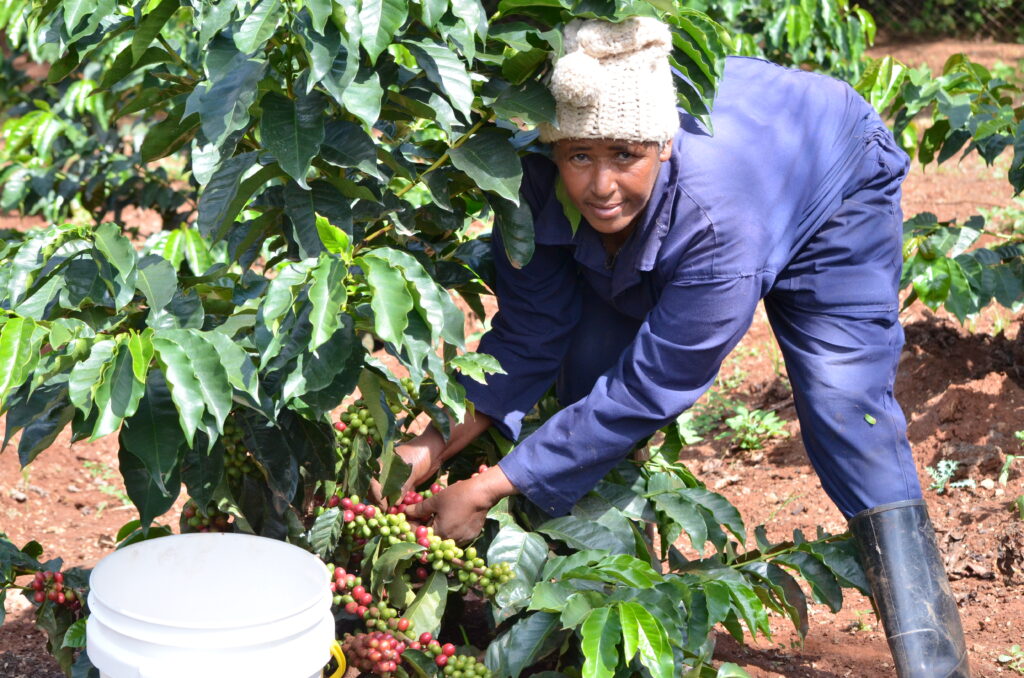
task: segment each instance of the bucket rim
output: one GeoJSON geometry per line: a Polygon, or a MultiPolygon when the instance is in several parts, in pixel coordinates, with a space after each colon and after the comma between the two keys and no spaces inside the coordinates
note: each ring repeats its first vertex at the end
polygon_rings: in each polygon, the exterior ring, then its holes
{"type": "Polygon", "coordinates": [[[268,607],[266,613],[248,616],[250,622],[243,628],[251,628],[273,624],[309,613],[312,609],[329,603],[331,596],[329,588],[329,574],[323,562],[315,555],[293,544],[283,541],[260,536],[241,533],[193,533],[172,535],[136,543],[114,552],[99,561],[90,574],[89,598],[98,602],[111,613],[131,620],[172,629],[192,629],[213,631],[238,627],[237,619],[230,622],[226,620],[215,622],[211,620],[204,622],[193,619],[183,619],[176,621],[158,618],[125,604],[115,604],[102,594],[103,587],[114,582],[102,582],[104,578],[110,579],[104,571],[119,566],[118,554],[137,549],[152,548],[158,541],[167,546],[169,539],[179,543],[184,540],[229,541],[271,542],[282,547],[287,547],[289,554],[298,559],[307,559],[311,566],[308,572],[313,573],[315,568],[323,571],[323,587],[310,592],[305,599],[298,597],[290,597],[291,605],[285,616],[273,615],[268,607]],[[96,587],[96,583],[104,584],[96,587]]]}

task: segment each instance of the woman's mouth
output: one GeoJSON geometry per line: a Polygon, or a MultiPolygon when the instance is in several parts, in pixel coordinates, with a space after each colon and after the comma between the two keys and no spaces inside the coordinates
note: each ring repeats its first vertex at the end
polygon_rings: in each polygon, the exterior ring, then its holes
{"type": "Polygon", "coordinates": [[[589,206],[594,215],[601,219],[612,219],[619,215],[622,209],[622,202],[617,203],[605,204],[595,204],[591,203],[589,206]]]}

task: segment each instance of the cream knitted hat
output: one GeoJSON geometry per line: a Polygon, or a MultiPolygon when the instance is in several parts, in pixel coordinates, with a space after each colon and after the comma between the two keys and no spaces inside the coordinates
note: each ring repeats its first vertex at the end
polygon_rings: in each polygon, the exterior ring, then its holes
{"type": "Polygon", "coordinates": [[[640,142],[666,142],[672,140],[679,125],[675,90],[667,58],[672,48],[671,33],[666,25],[653,18],[634,17],[617,24],[599,20],[572,20],[564,29],[565,55],[556,62],[549,86],[556,102],[557,126],[542,122],[539,127],[541,142],[551,142],[567,138],[594,139],[619,139],[640,142]]]}

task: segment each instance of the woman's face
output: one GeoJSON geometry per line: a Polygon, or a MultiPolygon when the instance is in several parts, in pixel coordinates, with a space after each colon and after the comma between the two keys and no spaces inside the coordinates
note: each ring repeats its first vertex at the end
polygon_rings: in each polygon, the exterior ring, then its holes
{"type": "Polygon", "coordinates": [[[569,197],[590,225],[598,232],[625,240],[648,202],[662,163],[671,157],[671,144],[660,145],[613,140],[564,139],[554,143],[554,158],[569,197]]]}

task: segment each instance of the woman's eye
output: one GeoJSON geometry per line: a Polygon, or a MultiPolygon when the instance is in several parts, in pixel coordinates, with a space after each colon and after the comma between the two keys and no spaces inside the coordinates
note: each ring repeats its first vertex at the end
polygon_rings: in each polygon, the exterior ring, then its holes
{"type": "Polygon", "coordinates": [[[635,156],[631,152],[625,151],[620,151],[617,155],[618,159],[624,161],[632,159],[635,156]]]}
{"type": "Polygon", "coordinates": [[[573,155],[571,159],[576,162],[583,162],[587,160],[587,156],[582,153],[578,153],[573,155]]]}

